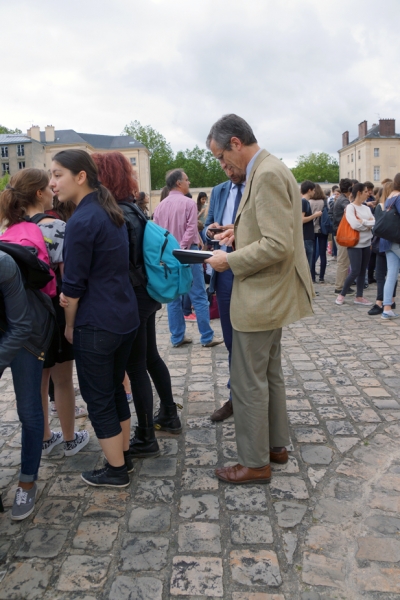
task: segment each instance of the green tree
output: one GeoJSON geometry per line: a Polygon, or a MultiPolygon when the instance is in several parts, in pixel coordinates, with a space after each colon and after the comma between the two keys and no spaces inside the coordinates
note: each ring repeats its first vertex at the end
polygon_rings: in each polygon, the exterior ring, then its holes
{"type": "Polygon", "coordinates": [[[177,152],[174,162],[174,167],[184,169],[191,183],[191,187],[213,187],[227,180],[226,176],[219,164],[210,151],[200,148],[196,145],[192,150],[188,149],[177,152]]]}
{"type": "Polygon", "coordinates": [[[8,183],[9,183],[10,177],[10,175],[6,173],[3,177],[0,177],[0,191],[3,191],[8,183]]]}
{"type": "Polygon", "coordinates": [[[0,126],[0,134],[21,134],[22,132],[21,130],[17,128],[13,130],[1,125],[0,126]]]}
{"type": "Polygon", "coordinates": [[[135,120],[124,127],[123,134],[129,135],[145,146],[150,152],[151,185],[152,189],[161,189],[165,184],[165,176],[167,171],[172,168],[174,159],[174,154],[171,147],[162,134],[158,132],[149,125],[142,126],[139,121],[135,120]]]}
{"type": "Polygon", "coordinates": [[[292,170],[293,174],[298,182],[301,182],[307,179],[316,182],[322,182],[327,181],[331,183],[339,182],[339,165],[337,160],[328,154],[323,152],[317,153],[311,152],[306,155],[301,155],[298,157],[296,166],[292,170]]]}

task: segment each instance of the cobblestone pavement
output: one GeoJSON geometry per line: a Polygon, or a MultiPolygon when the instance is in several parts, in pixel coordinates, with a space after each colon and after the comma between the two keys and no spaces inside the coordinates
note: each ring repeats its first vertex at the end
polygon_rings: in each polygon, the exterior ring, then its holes
{"type": "MultiPolygon", "coordinates": [[[[137,461],[130,487],[120,491],[89,487],[80,479],[80,471],[101,465],[103,459],[94,435],[84,451],[69,459],[62,456],[60,446],[41,462],[38,504],[33,515],[21,523],[11,523],[8,512],[0,516],[0,599],[87,600],[146,600],[223,598],[229,600],[399,599],[400,595],[400,409],[397,399],[400,381],[399,322],[384,322],[378,317],[368,317],[366,307],[356,307],[350,297],[342,308],[334,305],[333,283],[318,287],[320,295],[315,302],[315,315],[284,329],[284,361],[292,442],[289,465],[274,467],[271,484],[234,487],[216,480],[214,467],[235,462],[236,452],[233,420],[213,425],[207,416],[227,399],[226,383],[229,372],[225,347],[201,348],[196,324],[187,324],[195,344],[177,349],[170,348],[166,312],[159,313],[158,342],[171,371],[175,399],[183,405],[184,432],[179,436],[159,435],[162,457],[137,461]]],[[[20,453],[19,428],[10,377],[8,371],[0,382],[0,485],[7,510],[14,496],[20,453]]],[[[327,280],[333,282],[334,263],[328,264],[327,280]]],[[[376,285],[366,290],[366,298],[374,299],[376,285]]],[[[80,418],[78,427],[91,429],[89,422],[80,418]]],[[[214,321],[216,332],[220,333],[219,322],[214,321]]]]}

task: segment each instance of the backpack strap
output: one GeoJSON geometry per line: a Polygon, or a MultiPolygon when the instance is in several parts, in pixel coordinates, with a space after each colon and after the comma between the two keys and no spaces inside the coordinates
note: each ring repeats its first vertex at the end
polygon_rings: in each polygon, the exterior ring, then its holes
{"type": "Polygon", "coordinates": [[[37,213],[31,217],[27,216],[26,215],[24,219],[25,221],[34,223],[38,225],[41,221],[47,218],[53,219],[57,219],[56,218],[55,216],[44,213],[37,213]]]}

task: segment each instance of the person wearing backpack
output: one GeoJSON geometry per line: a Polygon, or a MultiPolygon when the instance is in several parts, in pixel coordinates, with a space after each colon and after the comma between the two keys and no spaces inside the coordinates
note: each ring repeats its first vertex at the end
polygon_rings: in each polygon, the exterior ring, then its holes
{"type": "MultiPolygon", "coordinates": [[[[189,190],[189,179],[182,169],[176,169],[167,174],[166,183],[170,192],[167,198],[158,205],[154,213],[154,222],[172,233],[178,241],[182,249],[198,249],[199,237],[197,223],[197,207],[195,202],[185,197],[189,190]]],[[[210,324],[209,307],[202,268],[202,264],[192,264],[191,269],[193,276],[193,284],[189,293],[196,315],[198,328],[201,336],[200,341],[203,347],[211,347],[223,343],[223,339],[215,336],[210,324]]],[[[185,336],[186,325],[183,314],[181,298],[179,297],[167,304],[169,326],[171,334],[171,342],[174,347],[179,347],[183,345],[192,343],[192,339],[185,336]]]]}
{"type": "Polygon", "coordinates": [[[324,192],[319,184],[315,184],[314,195],[309,201],[312,213],[316,215],[316,216],[313,222],[314,230],[314,249],[311,270],[312,279],[315,284],[316,273],[315,267],[318,257],[320,258],[319,284],[325,283],[324,279],[327,262],[327,256],[326,258],[328,235],[322,231],[321,224],[324,208],[327,212],[326,203],[326,198],[324,192]]]}
{"type": "Polygon", "coordinates": [[[132,458],[143,458],[159,456],[160,452],[154,429],[164,430],[177,435],[183,430],[173,397],[171,379],[168,368],[158,352],[156,337],[156,312],[161,308],[161,304],[150,296],[146,288],[147,279],[144,261],[143,241],[147,218],[141,210],[133,203],[133,193],[138,186],[130,164],[120,152],[94,153],[92,157],[97,166],[100,180],[113,195],[123,212],[128,231],[130,267],[130,276],[137,300],[140,320],[140,325],[132,345],[126,368],[131,383],[132,397],[138,421],[134,436],[130,441],[130,450],[132,458]],[[153,418],[153,394],[149,374],[160,398],[160,409],[153,418]]]}
{"type": "MultiPolygon", "coordinates": [[[[400,238],[399,243],[395,242],[391,242],[381,237],[379,245],[380,252],[385,252],[387,264],[387,274],[383,292],[383,311],[380,317],[384,320],[390,320],[398,318],[400,315],[393,311],[392,305],[395,287],[398,279],[400,264],[400,238]]],[[[400,214],[400,173],[396,173],[393,182],[393,190],[385,201],[384,206],[385,211],[392,211],[400,214]]],[[[392,214],[393,218],[396,215],[392,214]]]]}
{"type": "MultiPolygon", "coordinates": [[[[73,456],[89,443],[89,433],[85,431],[74,431],[75,419],[75,396],[73,384],[73,346],[60,337],[60,326],[63,332],[65,325],[64,311],[59,304],[59,292],[56,283],[57,278],[54,274],[53,286],[49,292],[57,318],[58,327],[54,329],[53,339],[45,357],[42,379],[42,398],[44,417],[44,430],[42,452],[46,456],[58,445],[63,443],[64,456],[73,456]],[[49,426],[48,403],[48,394],[50,373],[55,387],[55,401],[62,431],[52,431],[49,426]]],[[[7,231],[0,237],[0,241],[17,241],[19,235],[21,241],[35,241],[42,244],[53,274],[57,273],[59,282],[63,271],[63,248],[65,225],[63,221],[44,214],[45,210],[51,210],[53,203],[53,193],[49,185],[49,177],[45,171],[34,168],[27,168],[20,171],[10,179],[11,188],[3,195],[2,202],[3,222],[7,223],[7,231]],[[42,237],[42,241],[34,238],[32,232],[42,237]]]]}
{"type": "Polygon", "coordinates": [[[129,277],[129,252],[128,235],[123,215],[111,193],[99,182],[97,167],[90,155],[85,150],[62,150],[53,157],[51,169],[51,186],[61,202],[71,200],[75,203],[76,209],[66,226],[64,245],[64,273],[60,301],[65,309],[66,319],[65,336],[73,346],[81,394],[88,407],[89,418],[106,458],[106,463],[102,469],[83,472],[81,477],[89,485],[121,488],[129,485],[129,472],[133,469],[129,450],[131,413],[123,384],[127,363],[139,323],[139,318],[136,299],[129,277]]]}
{"type": "MultiPolygon", "coordinates": [[[[36,482],[41,459],[44,424],[41,396],[41,381],[43,366],[43,358],[51,339],[54,320],[50,313],[52,309],[49,298],[40,292],[38,297],[31,289],[25,289],[24,282],[19,268],[15,260],[5,251],[0,250],[0,378],[6,367],[11,366],[18,415],[22,425],[21,446],[21,465],[18,484],[11,512],[11,520],[24,520],[34,511],[37,488],[36,482]],[[47,300],[49,307],[44,306],[47,300]]],[[[0,219],[4,218],[2,211],[3,192],[0,202],[0,219]]]]}

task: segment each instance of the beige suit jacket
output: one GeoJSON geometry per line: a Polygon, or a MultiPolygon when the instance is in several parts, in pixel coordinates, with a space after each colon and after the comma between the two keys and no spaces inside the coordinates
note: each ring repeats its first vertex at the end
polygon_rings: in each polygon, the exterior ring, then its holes
{"type": "Polygon", "coordinates": [[[314,294],[310,272],[304,248],[300,191],[291,171],[278,159],[263,149],[256,159],[246,184],[235,221],[235,251],[228,255],[228,262],[234,274],[234,279],[230,310],[231,321],[235,331],[250,332],[277,329],[302,318],[313,314],[312,301],[314,294]]]}

